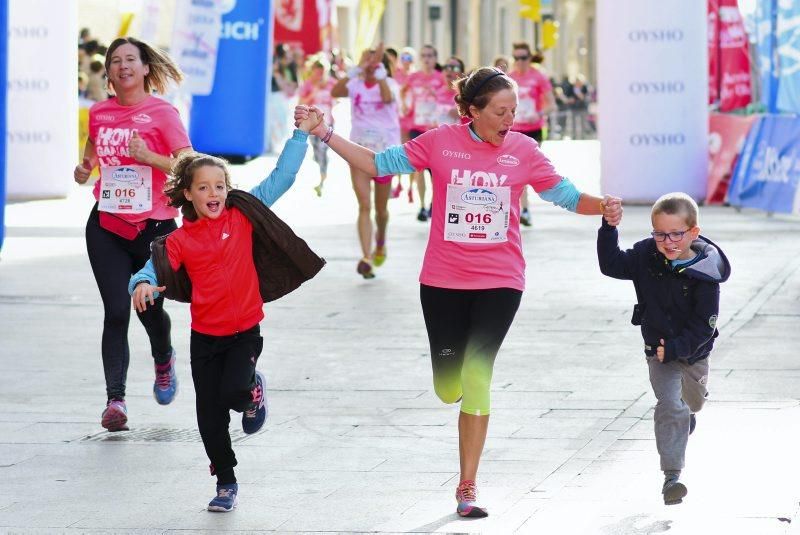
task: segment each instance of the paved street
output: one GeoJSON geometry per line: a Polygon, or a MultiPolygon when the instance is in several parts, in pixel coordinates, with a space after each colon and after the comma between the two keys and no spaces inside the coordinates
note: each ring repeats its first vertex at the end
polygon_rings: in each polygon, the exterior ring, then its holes
{"type": "MultiPolygon", "coordinates": [[[[596,265],[595,239],[599,218],[576,216],[538,201],[534,208],[534,227],[523,230],[529,288],[494,369],[492,421],[477,484],[492,516],[482,520],[460,520],[455,514],[454,490],[458,480],[457,407],[442,405],[433,393],[426,334],[418,301],[417,277],[429,227],[413,219],[416,208],[403,197],[392,200],[388,259],[374,280],[364,281],[356,273],[355,203],[344,163],[335,158],[323,198],[314,196],[316,169],[309,156],[293,189],[273,207],[329,263],[320,275],[287,297],[267,306],[262,328],[266,345],[258,366],[268,377],[271,415],[262,433],[245,437],[233,419],[241,504],[233,514],[211,514],[204,510],[215,489],[196,427],[188,354],[189,306],[169,302],[181,389],[173,405],[161,407],[152,398],[153,367],[143,328],[132,318],[128,403],[131,432],[108,434],[98,425],[105,399],[99,347],[103,311],[84,248],[83,226],[92,202],[89,188],[75,186],[69,199],[12,204],[6,210],[7,233],[0,264],[0,533],[164,533],[181,532],[373,533],[672,534],[778,534],[791,532],[800,497],[800,459],[796,453],[800,429],[800,367],[791,332],[800,325],[800,218],[721,208],[701,208],[701,231],[722,246],[731,261],[734,275],[722,286],[721,334],[711,361],[710,399],[691,438],[683,476],[690,491],[682,506],[663,506],[652,418],[654,404],[637,329],[628,323],[634,297],[632,284],[602,277],[596,265]]],[[[591,142],[552,142],[545,146],[561,170],[590,192],[599,193],[597,145],[591,142]]],[[[623,243],[630,244],[649,233],[649,207],[627,206],[621,229],[623,243]]],[[[240,187],[252,186],[276,160],[268,156],[234,169],[240,187]]]]}

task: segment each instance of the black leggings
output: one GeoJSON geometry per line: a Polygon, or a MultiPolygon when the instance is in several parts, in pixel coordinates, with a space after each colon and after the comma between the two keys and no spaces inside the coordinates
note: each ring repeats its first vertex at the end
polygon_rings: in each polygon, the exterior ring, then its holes
{"type": "Polygon", "coordinates": [[[461,412],[473,415],[488,415],[490,410],[490,390],[494,361],[520,304],[522,292],[512,288],[500,288],[473,290],[450,289],[421,285],[420,297],[430,344],[434,385],[437,396],[446,403],[453,403],[462,399],[461,412]]]}
{"type": "Polygon", "coordinates": [[[256,384],[255,376],[256,364],[264,345],[258,324],[249,330],[228,336],[211,336],[191,330],[190,346],[192,375],[196,393],[196,407],[198,426],[205,449],[210,461],[211,475],[217,475],[219,485],[236,482],[233,470],[237,463],[231,443],[229,430],[230,418],[229,410],[242,412],[253,408],[252,391],[256,384]]]}
{"type": "MultiPolygon", "coordinates": [[[[86,242],[89,259],[104,306],[104,320],[101,349],[108,399],[124,399],[129,358],[128,329],[132,305],[128,289],[128,283],[132,275],[142,268],[150,256],[150,243],[155,238],[172,232],[177,228],[174,220],[149,220],[146,229],[134,240],[127,240],[100,227],[96,204],[89,216],[86,227],[86,242]]],[[[152,355],[158,365],[168,362],[171,356],[170,318],[163,309],[163,297],[159,297],[145,312],[137,314],[149,337],[152,355]]]]}

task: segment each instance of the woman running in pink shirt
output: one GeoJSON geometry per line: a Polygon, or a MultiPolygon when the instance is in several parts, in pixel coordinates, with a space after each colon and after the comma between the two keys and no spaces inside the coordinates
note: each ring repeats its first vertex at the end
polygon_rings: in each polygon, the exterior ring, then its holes
{"type": "MultiPolygon", "coordinates": [[[[609,196],[601,198],[579,192],[569,180],[560,176],[531,138],[511,130],[518,100],[516,83],[500,70],[486,66],[457,81],[455,101],[461,115],[473,119],[469,124],[443,125],[401,145],[376,153],[338,136],[324,123],[312,129],[311,133],[325,138],[330,147],[356,168],[373,175],[431,168],[433,187],[433,215],[429,237],[420,277],[420,298],[430,344],[435,392],[446,403],[461,402],[459,420],[460,481],[456,493],[458,515],[466,517],[487,517],[487,509],[477,501],[476,475],[488,428],[490,405],[490,385],[495,358],[517,311],[525,285],[525,262],[522,251],[519,225],[520,209],[519,200],[523,187],[530,184],[541,197],[571,211],[586,215],[604,214],[610,223],[621,219],[621,202],[609,196]]],[[[308,117],[308,109],[300,105],[294,114],[298,122],[308,117]]]]}

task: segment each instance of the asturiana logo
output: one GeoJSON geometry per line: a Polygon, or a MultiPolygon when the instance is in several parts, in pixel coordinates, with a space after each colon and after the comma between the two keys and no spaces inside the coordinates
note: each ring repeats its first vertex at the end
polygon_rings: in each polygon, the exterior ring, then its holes
{"type": "Polygon", "coordinates": [[[506,154],[497,157],[497,162],[501,165],[511,167],[518,166],[520,162],[519,159],[512,155],[506,154]]]}
{"type": "Polygon", "coordinates": [[[133,117],[132,120],[137,123],[142,124],[150,123],[153,119],[148,115],[144,113],[140,113],[133,117]]]}
{"type": "Polygon", "coordinates": [[[119,168],[113,171],[112,175],[112,179],[117,181],[124,182],[133,182],[139,180],[139,173],[135,169],[127,167],[122,167],[124,168],[119,168]]]}
{"type": "Polygon", "coordinates": [[[478,205],[487,205],[497,203],[497,196],[491,191],[480,188],[473,188],[463,193],[461,196],[462,201],[469,204],[478,205]]]}

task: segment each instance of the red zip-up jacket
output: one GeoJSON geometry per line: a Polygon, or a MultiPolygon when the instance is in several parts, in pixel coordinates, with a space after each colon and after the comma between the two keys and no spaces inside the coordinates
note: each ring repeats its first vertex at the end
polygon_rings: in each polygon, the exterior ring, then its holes
{"type": "Polygon", "coordinates": [[[263,300],[259,290],[259,282],[253,258],[253,225],[238,208],[228,207],[217,219],[201,218],[195,221],[184,219],[183,225],[166,238],[167,255],[172,269],[176,271],[183,265],[192,283],[191,307],[192,329],[200,333],[216,336],[228,336],[247,330],[259,323],[265,317],[262,308],[263,300]]]}

